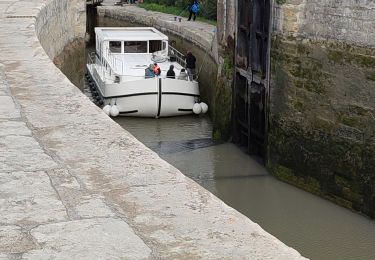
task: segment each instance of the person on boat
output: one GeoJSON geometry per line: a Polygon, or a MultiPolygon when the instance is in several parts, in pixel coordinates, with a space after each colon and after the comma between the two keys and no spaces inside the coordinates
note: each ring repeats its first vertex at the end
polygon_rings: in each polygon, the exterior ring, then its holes
{"type": "Polygon", "coordinates": [[[198,13],[199,9],[199,4],[197,0],[190,0],[190,3],[188,8],[189,10],[189,16],[188,21],[190,21],[193,15],[193,21],[195,21],[197,13],[198,13]]]}
{"type": "Polygon", "coordinates": [[[178,77],[179,80],[187,80],[188,76],[185,70],[186,69],[181,69],[180,73],[178,77]]]}
{"type": "Polygon", "coordinates": [[[174,65],[170,65],[170,67],[168,71],[167,72],[167,78],[175,79],[174,65]]]}
{"type": "Polygon", "coordinates": [[[190,52],[192,51],[188,51],[186,57],[185,57],[187,72],[188,76],[190,81],[194,79],[196,64],[196,60],[195,56],[190,52]]]}
{"type": "Polygon", "coordinates": [[[145,70],[145,78],[151,78],[155,77],[155,74],[153,70],[154,65],[152,64],[150,64],[149,67],[148,66],[145,70]]]}
{"type": "Polygon", "coordinates": [[[159,76],[161,74],[161,70],[157,63],[154,63],[153,70],[154,74],[157,76],[159,76]]]}

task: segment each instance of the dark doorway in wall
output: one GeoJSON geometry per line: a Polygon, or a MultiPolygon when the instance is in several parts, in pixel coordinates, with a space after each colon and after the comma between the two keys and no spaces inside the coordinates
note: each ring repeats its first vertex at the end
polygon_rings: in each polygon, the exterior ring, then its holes
{"type": "Polygon", "coordinates": [[[233,141],[239,145],[245,147],[250,155],[258,156],[264,160],[266,155],[267,131],[267,105],[268,99],[269,75],[270,17],[271,4],[272,0],[238,0],[236,44],[235,57],[235,75],[233,102],[233,141]]]}
{"type": "Polygon", "coordinates": [[[96,7],[100,5],[104,1],[102,0],[87,0],[86,3],[86,32],[90,35],[90,39],[89,44],[93,44],[95,41],[95,31],[94,33],[95,28],[97,25],[97,9],[96,7]]]}

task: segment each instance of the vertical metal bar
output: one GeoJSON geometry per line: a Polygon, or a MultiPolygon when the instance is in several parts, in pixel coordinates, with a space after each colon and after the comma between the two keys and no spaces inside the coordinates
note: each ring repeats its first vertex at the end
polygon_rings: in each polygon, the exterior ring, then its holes
{"type": "Polygon", "coordinates": [[[246,101],[245,110],[247,118],[247,128],[248,126],[247,133],[248,133],[247,138],[248,138],[247,143],[247,149],[249,154],[253,153],[252,152],[252,145],[251,140],[252,142],[251,130],[252,126],[251,117],[251,82],[246,81],[246,101]]]}
{"type": "Polygon", "coordinates": [[[162,94],[162,78],[158,77],[160,78],[157,78],[158,90],[158,108],[156,117],[158,118],[160,115],[161,110],[162,94]]]}
{"type": "MultiPolygon", "coordinates": [[[[271,58],[271,52],[272,30],[274,13],[273,12],[274,0],[268,0],[270,1],[269,10],[269,23],[268,32],[267,61],[266,59],[267,67],[265,85],[266,89],[265,90],[264,114],[265,118],[264,120],[265,124],[265,128],[264,132],[265,136],[265,142],[264,146],[266,151],[268,151],[267,146],[268,148],[268,142],[269,120],[269,116],[270,112],[269,110],[270,94],[270,90],[271,58]]],[[[268,152],[264,152],[264,161],[268,163],[269,156],[268,152]]]]}

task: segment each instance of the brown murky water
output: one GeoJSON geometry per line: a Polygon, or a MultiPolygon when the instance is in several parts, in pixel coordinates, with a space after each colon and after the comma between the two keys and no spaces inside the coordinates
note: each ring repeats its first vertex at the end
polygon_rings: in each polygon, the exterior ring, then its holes
{"type": "MultiPolygon", "coordinates": [[[[176,167],[183,173],[193,179],[228,204],[250,218],[286,244],[296,249],[303,255],[312,259],[332,260],[375,259],[375,222],[325,200],[277,180],[267,173],[266,169],[231,143],[216,143],[211,140],[212,125],[208,117],[187,116],[182,117],[154,119],[134,118],[119,118],[113,119],[164,159],[176,167]]],[[[81,48],[63,53],[62,70],[86,95],[90,95],[89,89],[85,88],[81,82],[84,64],[80,64],[78,60],[85,61],[84,57],[77,58],[85,53],[81,48]]],[[[106,25],[112,25],[108,20],[106,25]]]]}

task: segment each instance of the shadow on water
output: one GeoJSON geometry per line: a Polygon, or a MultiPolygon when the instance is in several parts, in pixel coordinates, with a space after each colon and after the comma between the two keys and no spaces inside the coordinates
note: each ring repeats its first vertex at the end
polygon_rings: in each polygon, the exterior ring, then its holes
{"type": "MultiPolygon", "coordinates": [[[[375,222],[313,195],[281,182],[269,175],[265,168],[255,160],[247,155],[236,146],[230,143],[217,143],[211,140],[212,125],[210,119],[206,116],[184,116],[186,117],[152,119],[119,117],[114,120],[139,140],[181,171],[217,196],[229,205],[245,215],[285,243],[299,251],[304,255],[312,259],[332,260],[375,259],[375,222]]],[[[66,69],[65,74],[77,84],[81,84],[77,78],[82,78],[82,70],[84,63],[78,65],[77,60],[85,61],[84,57],[78,58],[77,55],[83,55],[84,51],[78,50],[69,53],[63,53],[64,59],[63,64],[66,69]]],[[[90,90],[78,85],[86,95],[90,96],[90,90]]]]}
{"type": "Polygon", "coordinates": [[[154,146],[152,145],[148,147],[151,148],[151,149],[161,155],[170,154],[179,152],[188,151],[194,150],[220,144],[219,142],[215,142],[210,138],[202,138],[200,139],[183,140],[177,141],[160,141],[154,146]]]}

